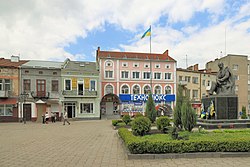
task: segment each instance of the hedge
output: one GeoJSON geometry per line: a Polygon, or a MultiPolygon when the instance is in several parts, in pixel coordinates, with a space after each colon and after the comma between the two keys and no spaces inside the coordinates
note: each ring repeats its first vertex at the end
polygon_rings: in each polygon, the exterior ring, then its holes
{"type": "MultiPolygon", "coordinates": [[[[199,137],[193,138],[189,140],[173,140],[166,136],[166,140],[154,139],[147,138],[134,136],[128,129],[122,128],[118,130],[118,133],[125,143],[130,153],[137,154],[142,154],[151,153],[155,154],[170,153],[177,153],[200,152],[250,152],[250,141],[248,135],[244,134],[241,135],[238,133],[233,134],[239,137],[227,138],[220,137],[216,138],[210,137],[204,140],[205,136],[199,139],[199,137]]],[[[217,135],[222,135],[220,134],[217,133],[217,135]]]]}

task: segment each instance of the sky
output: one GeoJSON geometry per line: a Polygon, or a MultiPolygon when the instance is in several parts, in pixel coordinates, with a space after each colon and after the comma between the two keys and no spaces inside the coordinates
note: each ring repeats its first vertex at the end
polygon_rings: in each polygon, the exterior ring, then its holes
{"type": "Polygon", "coordinates": [[[131,0],[129,1],[121,0],[26,0],[0,0],[0,57],[9,58],[13,55],[19,55],[21,60],[37,60],[64,61],[67,57],[71,60],[86,61],[95,61],[97,47],[104,51],[141,52],[146,53],[150,53],[150,37],[141,38],[142,34],[151,26],[152,27],[151,36],[152,53],[158,53],[162,54],[165,50],[169,50],[169,55],[177,61],[177,67],[184,68],[191,65],[198,64],[200,68],[204,68],[206,62],[219,58],[228,54],[246,55],[250,57],[250,0],[156,0],[152,1],[138,0],[131,0]]]}

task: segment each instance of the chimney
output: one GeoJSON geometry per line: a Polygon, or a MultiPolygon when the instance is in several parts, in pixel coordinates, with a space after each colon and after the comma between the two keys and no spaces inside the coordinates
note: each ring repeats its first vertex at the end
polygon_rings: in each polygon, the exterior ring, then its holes
{"type": "Polygon", "coordinates": [[[194,71],[198,71],[199,69],[198,68],[198,64],[195,64],[194,67],[194,71]]]}
{"type": "Polygon", "coordinates": [[[16,56],[12,55],[11,58],[11,62],[19,62],[19,56],[16,56]]]}

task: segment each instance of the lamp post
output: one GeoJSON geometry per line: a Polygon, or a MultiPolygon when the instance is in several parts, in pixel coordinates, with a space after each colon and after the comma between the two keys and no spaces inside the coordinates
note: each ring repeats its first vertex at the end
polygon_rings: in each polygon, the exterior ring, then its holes
{"type": "Polygon", "coordinates": [[[21,111],[22,115],[24,124],[26,124],[26,119],[27,117],[26,112],[26,108],[24,108],[24,106],[25,102],[29,95],[30,94],[23,92],[25,93],[21,93],[19,97],[19,102],[20,100],[21,104],[24,104],[20,107],[23,108],[22,112],[23,110],[23,114],[21,111]]]}

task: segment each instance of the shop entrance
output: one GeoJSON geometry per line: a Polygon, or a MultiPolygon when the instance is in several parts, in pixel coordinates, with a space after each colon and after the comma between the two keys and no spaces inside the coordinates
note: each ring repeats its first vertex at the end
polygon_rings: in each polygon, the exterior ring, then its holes
{"type": "Polygon", "coordinates": [[[72,102],[73,103],[64,103],[65,110],[68,112],[68,118],[75,118],[75,113],[76,103],[72,102]]]}
{"type": "Polygon", "coordinates": [[[106,118],[110,119],[118,117],[120,117],[119,104],[120,106],[121,102],[118,96],[114,94],[106,94],[102,99],[100,105],[101,106],[100,109],[101,109],[100,114],[101,114],[100,117],[102,118],[106,118]]]}

